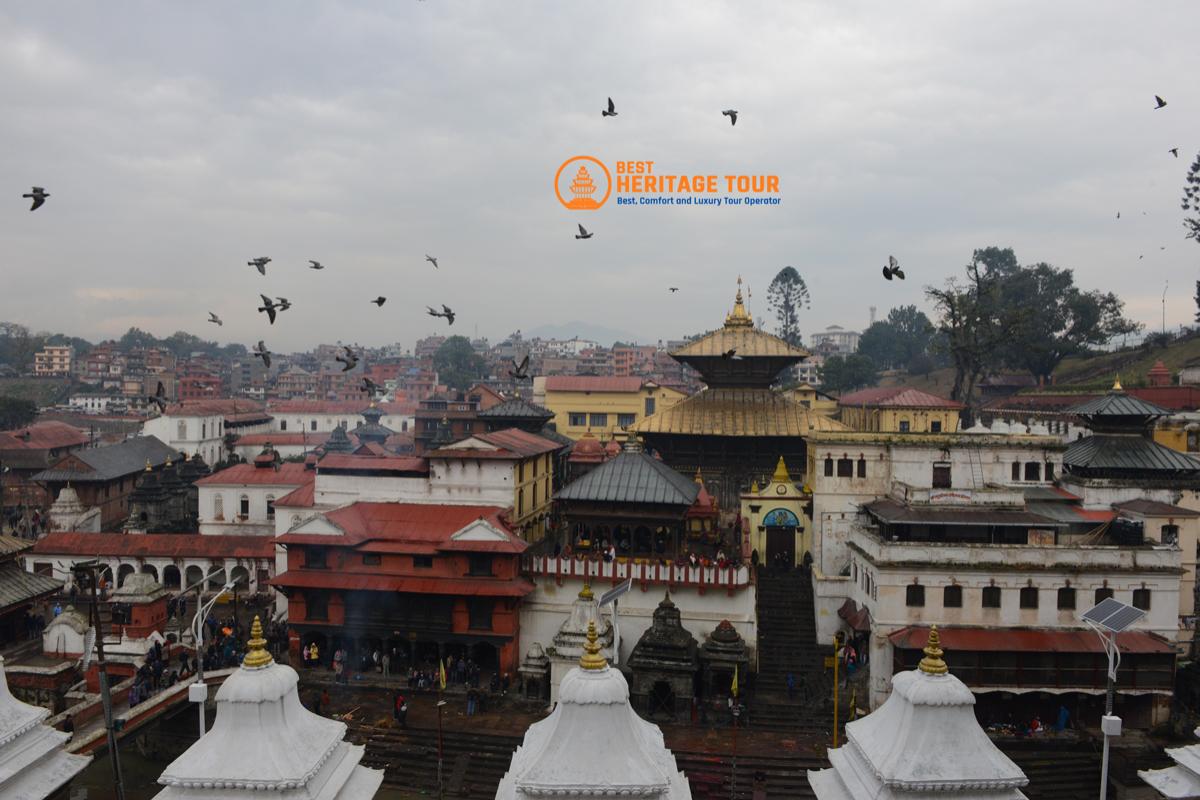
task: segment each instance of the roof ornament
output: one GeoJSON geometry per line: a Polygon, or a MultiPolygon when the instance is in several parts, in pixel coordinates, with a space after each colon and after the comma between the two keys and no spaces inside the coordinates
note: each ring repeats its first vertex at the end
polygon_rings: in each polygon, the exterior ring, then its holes
{"type": "Polygon", "coordinates": [[[783,456],[781,455],[778,460],[775,471],[772,477],[773,482],[787,483],[791,481],[789,473],[783,456]]]}
{"type": "Polygon", "coordinates": [[[754,323],[752,318],[748,313],[743,303],[742,288],[742,279],[739,274],[737,281],[737,289],[735,297],[735,304],[731,313],[726,317],[725,324],[725,328],[754,328],[754,323]]]}
{"type": "Polygon", "coordinates": [[[148,473],[148,472],[152,472],[152,466],[150,461],[147,457],[146,461],[144,471],[148,473]]]}
{"type": "Polygon", "coordinates": [[[273,658],[266,648],[267,643],[263,635],[263,631],[259,617],[255,615],[250,632],[251,637],[247,643],[248,649],[242,663],[243,668],[254,669],[265,667],[273,663],[273,658]]]}
{"type": "Polygon", "coordinates": [[[578,595],[578,599],[585,600],[590,600],[594,599],[594,594],[590,586],[590,582],[586,581],[578,595]]]}
{"type": "Polygon", "coordinates": [[[601,655],[595,621],[593,620],[588,623],[587,641],[584,647],[584,653],[580,658],[579,665],[581,669],[595,671],[606,669],[608,665],[606,659],[601,655]]]}
{"type": "Polygon", "coordinates": [[[700,467],[697,468],[694,478],[694,482],[699,485],[703,486],[703,480],[702,473],[700,467]]]}
{"type": "Polygon", "coordinates": [[[948,668],[942,657],[944,653],[940,646],[940,637],[935,624],[930,631],[926,645],[923,651],[925,655],[918,665],[918,669],[923,673],[930,675],[944,675],[948,673],[948,668]]]}
{"type": "Polygon", "coordinates": [[[1123,391],[1123,388],[1121,384],[1119,374],[1117,374],[1116,379],[1112,388],[1112,391],[1123,391]]]}

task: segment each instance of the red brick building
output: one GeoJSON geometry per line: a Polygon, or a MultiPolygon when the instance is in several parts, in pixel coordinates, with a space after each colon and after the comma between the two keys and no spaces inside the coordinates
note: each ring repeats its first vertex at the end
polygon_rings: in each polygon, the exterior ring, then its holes
{"type": "Polygon", "coordinates": [[[447,655],[472,657],[485,670],[497,669],[515,675],[519,664],[519,604],[535,588],[520,572],[520,556],[527,546],[509,528],[500,507],[361,502],[314,517],[274,541],[286,549],[286,569],[271,583],[288,596],[288,613],[294,662],[299,664],[300,648],[315,641],[326,665],[336,648],[347,648],[352,666],[374,651],[397,652],[397,667],[432,664],[447,655]]]}

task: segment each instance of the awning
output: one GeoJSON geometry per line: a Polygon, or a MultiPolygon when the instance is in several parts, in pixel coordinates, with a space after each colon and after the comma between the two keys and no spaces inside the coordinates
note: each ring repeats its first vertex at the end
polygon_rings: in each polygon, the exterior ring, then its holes
{"type": "MultiPolygon", "coordinates": [[[[1089,630],[1066,630],[1056,631],[1020,628],[985,629],[981,628],[939,628],[940,644],[946,651],[995,652],[1083,653],[1104,654],[1098,635],[1089,630]]],[[[1177,654],[1174,645],[1153,633],[1142,631],[1130,631],[1118,634],[1117,643],[1122,653],[1153,654],[1177,654]]],[[[889,635],[889,639],[894,646],[901,649],[918,650],[925,648],[930,628],[918,626],[908,626],[889,635]]]]}
{"type": "Polygon", "coordinates": [[[838,616],[845,621],[851,629],[860,632],[869,632],[871,627],[871,618],[869,610],[865,606],[860,609],[855,601],[848,598],[838,610],[838,616]]]}
{"type": "Polygon", "coordinates": [[[366,590],[438,595],[522,597],[531,593],[534,589],[532,582],[524,578],[510,580],[421,578],[371,574],[358,574],[339,571],[338,570],[289,570],[271,581],[271,585],[283,588],[315,588],[348,591],[366,590]]]}

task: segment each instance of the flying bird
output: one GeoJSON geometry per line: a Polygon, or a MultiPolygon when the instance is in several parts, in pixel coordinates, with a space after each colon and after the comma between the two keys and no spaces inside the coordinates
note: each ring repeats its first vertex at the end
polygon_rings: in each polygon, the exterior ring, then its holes
{"type": "Polygon", "coordinates": [[[515,380],[525,380],[528,376],[529,356],[527,353],[519,364],[513,359],[510,360],[514,369],[509,371],[509,375],[515,380]]]}
{"type": "Polygon", "coordinates": [[[425,256],[425,260],[433,264],[434,268],[438,268],[438,258],[428,255],[425,256]]]}
{"type": "Polygon", "coordinates": [[[742,357],[737,355],[736,349],[731,349],[726,351],[721,354],[721,357],[726,360],[742,360],[742,357]]]}
{"type": "Polygon", "coordinates": [[[669,292],[674,293],[678,292],[679,288],[677,287],[669,287],[669,292]]]}
{"type": "Polygon", "coordinates": [[[455,320],[455,312],[447,306],[443,304],[442,306],[443,312],[442,316],[444,316],[447,320],[449,325],[453,325],[455,320]]]}
{"type": "Polygon", "coordinates": [[[219,326],[223,326],[223,321],[214,313],[210,311],[209,314],[209,322],[217,324],[219,326]]]}
{"type": "Polygon", "coordinates": [[[611,97],[608,98],[607,110],[602,110],[602,117],[617,116],[617,113],[615,109],[615,106],[611,97]]]}
{"type": "Polygon", "coordinates": [[[1168,104],[1164,99],[1157,95],[1155,95],[1155,100],[1156,104],[1155,108],[1156,110],[1164,107],[1168,104]]]}
{"type": "Polygon", "coordinates": [[[158,406],[160,414],[165,414],[167,403],[165,387],[160,380],[157,385],[157,389],[154,395],[148,396],[148,400],[158,406]]]}
{"type": "Polygon", "coordinates": [[[23,194],[22,197],[32,200],[31,211],[36,210],[44,204],[46,198],[50,196],[42,187],[33,186],[30,193],[23,194]]]}
{"type": "Polygon", "coordinates": [[[271,354],[264,344],[263,340],[259,340],[256,347],[252,351],[254,356],[262,359],[265,368],[269,368],[271,364],[271,354]]]}
{"type": "Polygon", "coordinates": [[[728,116],[731,122],[731,126],[735,126],[737,121],[738,115],[738,111],[730,109],[721,112],[723,116],[728,116]]]}
{"type": "Polygon", "coordinates": [[[904,281],[905,275],[899,266],[898,262],[893,256],[889,255],[889,262],[887,266],[883,267],[883,275],[887,280],[891,281],[894,276],[904,281]]]}
{"type": "Polygon", "coordinates": [[[359,361],[358,357],[349,346],[343,346],[346,355],[339,355],[335,356],[335,361],[343,364],[343,372],[349,371],[355,367],[359,361]]]}
{"type": "Polygon", "coordinates": [[[265,295],[260,295],[264,304],[256,309],[260,312],[265,312],[268,316],[270,324],[273,324],[276,318],[277,306],[271,299],[265,295]]]}
{"type": "Polygon", "coordinates": [[[377,395],[383,393],[383,389],[376,383],[369,378],[364,376],[362,380],[362,391],[369,394],[373,398],[377,395]]]}
{"type": "Polygon", "coordinates": [[[260,274],[266,276],[266,266],[272,259],[268,257],[259,257],[247,262],[248,265],[256,267],[260,274]]]}
{"type": "Polygon", "coordinates": [[[316,270],[320,270],[326,268],[319,261],[309,260],[310,269],[316,270]]]}
{"type": "Polygon", "coordinates": [[[1121,213],[1118,211],[1115,218],[1119,220],[1121,216],[1121,213]]]}
{"type": "Polygon", "coordinates": [[[369,302],[373,303],[380,307],[385,303],[387,298],[382,296],[380,296],[369,302]]]}
{"type": "Polygon", "coordinates": [[[1176,158],[1178,158],[1178,152],[1179,148],[1178,147],[1174,147],[1174,148],[1169,149],[1168,153],[1169,152],[1176,158]]]}
{"type": "Polygon", "coordinates": [[[278,306],[278,310],[281,312],[288,310],[292,305],[288,299],[283,297],[278,297],[277,300],[278,306]]]}
{"type": "Polygon", "coordinates": [[[587,239],[591,238],[594,234],[586,230],[582,224],[578,224],[579,233],[574,237],[578,240],[583,239],[587,239]]]}

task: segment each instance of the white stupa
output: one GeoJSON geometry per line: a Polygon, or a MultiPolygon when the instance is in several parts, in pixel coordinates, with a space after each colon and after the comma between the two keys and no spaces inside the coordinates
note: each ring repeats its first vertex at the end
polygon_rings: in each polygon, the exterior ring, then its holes
{"type": "Polygon", "coordinates": [[[1026,800],[1019,788],[1029,784],[1025,774],[988,737],[975,718],[973,693],[957,678],[948,673],[937,631],[933,626],[918,669],[894,675],[891,695],[877,711],[846,725],[846,745],[828,753],[832,768],[807,773],[818,800],[918,800],[931,797],[979,800],[1026,800]]]}
{"type": "Polygon", "coordinates": [[[316,715],[303,707],[297,694],[298,675],[293,668],[275,663],[267,651],[260,621],[254,618],[247,653],[240,668],[226,679],[216,695],[217,709],[214,727],[167,767],[158,782],[165,786],[155,800],[243,800],[249,798],[277,800],[371,800],[383,780],[383,772],[359,765],[365,748],[345,742],[346,724],[316,715]]]}
{"type": "Polygon", "coordinates": [[[595,622],[590,623],[582,657],[561,683],[557,705],[549,717],[530,726],[497,790],[496,800],[540,800],[547,797],[566,797],[577,800],[619,797],[651,798],[655,800],[691,800],[690,788],[672,753],[665,746],[660,728],[641,719],[630,706],[628,683],[619,671],[610,667],[600,651],[595,622]]]}
{"type": "Polygon", "coordinates": [[[612,661],[612,649],[614,641],[614,631],[611,619],[603,617],[597,605],[594,594],[589,584],[585,583],[572,605],[570,614],[553,637],[553,647],[550,655],[551,671],[551,703],[558,702],[559,688],[566,675],[575,668],[584,652],[590,625],[594,623],[597,631],[601,657],[612,661]]]}
{"type": "MultiPolygon", "coordinates": [[[[1186,798],[1200,798],[1200,743],[1178,748],[1167,748],[1166,753],[1176,762],[1175,766],[1154,770],[1139,770],[1137,775],[1165,798],[1181,799],[1186,798]]],[[[1200,737],[1200,727],[1194,731],[1195,736],[1200,737]]]]}
{"type": "Polygon", "coordinates": [[[9,690],[4,669],[4,661],[0,656],[0,796],[6,800],[43,800],[56,792],[86,767],[93,757],[67,753],[64,747],[72,735],[43,724],[50,714],[48,709],[28,704],[16,699],[9,690]]]}

